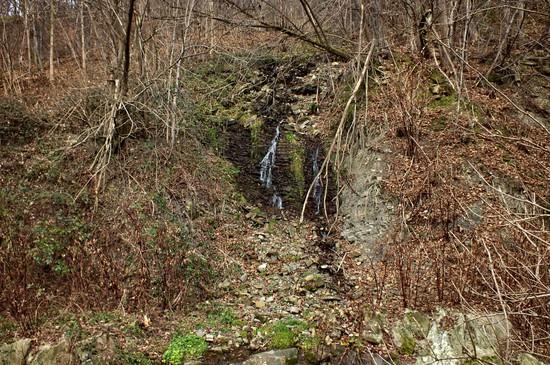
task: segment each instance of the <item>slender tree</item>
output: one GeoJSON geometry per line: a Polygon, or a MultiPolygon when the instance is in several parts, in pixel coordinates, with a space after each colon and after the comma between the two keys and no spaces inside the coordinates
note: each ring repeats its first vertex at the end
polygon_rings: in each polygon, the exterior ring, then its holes
{"type": "Polygon", "coordinates": [[[128,12],[126,28],[124,47],[124,53],[123,68],[121,84],[121,96],[126,96],[128,89],[128,83],[130,64],[131,35],[134,12],[136,0],[129,0],[128,12]]]}
{"type": "Polygon", "coordinates": [[[86,74],[87,68],[86,51],[85,26],[84,9],[85,5],[84,0],[80,0],[79,9],[80,14],[79,15],[80,20],[81,52],[81,61],[83,73],[86,74]]]}
{"type": "Polygon", "coordinates": [[[50,0],[50,23],[49,46],[49,78],[50,82],[54,82],[54,39],[55,17],[55,0],[50,0]]]}

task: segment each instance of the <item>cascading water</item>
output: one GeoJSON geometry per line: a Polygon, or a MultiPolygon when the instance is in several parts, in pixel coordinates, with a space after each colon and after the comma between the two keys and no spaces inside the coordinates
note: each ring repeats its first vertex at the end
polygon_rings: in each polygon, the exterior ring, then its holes
{"type": "MultiPolygon", "coordinates": [[[[272,170],[274,166],[278,142],[280,137],[280,122],[278,126],[277,126],[275,135],[271,142],[270,146],[266,154],[263,158],[260,163],[260,180],[263,186],[268,188],[272,188],[273,184],[272,177],[272,170]]],[[[277,194],[278,193],[273,193],[272,200],[272,205],[281,210],[283,207],[282,197],[277,194]]]]}
{"type": "Polygon", "coordinates": [[[276,133],[274,138],[272,139],[271,144],[266,154],[261,161],[260,166],[260,180],[265,187],[270,188],[272,185],[272,169],[275,163],[275,159],[278,141],[280,136],[280,123],[276,129],[276,133]]]}
{"type": "Polygon", "coordinates": [[[319,174],[319,151],[320,149],[318,145],[315,151],[312,160],[312,170],[314,179],[313,188],[313,194],[315,205],[315,213],[316,215],[320,214],[322,199],[321,201],[323,187],[322,182],[320,176],[316,176],[319,174]]]}
{"type": "Polygon", "coordinates": [[[281,198],[278,194],[274,193],[272,199],[272,205],[278,209],[283,209],[282,200],[282,196],[281,198]]]}

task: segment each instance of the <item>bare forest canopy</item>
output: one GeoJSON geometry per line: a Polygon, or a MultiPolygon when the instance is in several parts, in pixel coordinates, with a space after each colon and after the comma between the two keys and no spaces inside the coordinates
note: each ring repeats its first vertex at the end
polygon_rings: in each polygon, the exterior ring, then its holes
{"type": "Polygon", "coordinates": [[[487,1],[455,0],[414,1],[354,0],[245,0],[93,0],[4,0],[0,3],[2,44],[1,53],[4,93],[22,90],[27,75],[37,70],[47,70],[50,81],[56,77],[55,66],[70,59],[86,75],[90,61],[104,73],[110,73],[117,79],[124,80],[127,58],[132,57],[132,74],[145,85],[169,74],[179,62],[237,49],[247,41],[252,43],[266,31],[281,33],[280,45],[285,45],[284,37],[296,39],[346,60],[366,52],[368,43],[373,41],[381,53],[387,47],[404,47],[416,51],[429,46],[426,36],[442,51],[441,62],[450,67],[460,61],[482,59],[490,64],[489,70],[507,65],[516,49],[526,50],[547,47],[549,0],[487,1]]]}

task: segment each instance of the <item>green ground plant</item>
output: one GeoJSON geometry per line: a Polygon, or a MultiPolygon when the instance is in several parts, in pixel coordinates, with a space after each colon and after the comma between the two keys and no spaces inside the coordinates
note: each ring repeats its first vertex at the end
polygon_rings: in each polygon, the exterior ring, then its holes
{"type": "Polygon", "coordinates": [[[210,327],[219,328],[228,328],[235,325],[241,323],[237,316],[232,309],[228,308],[220,307],[222,308],[217,308],[210,312],[207,317],[207,323],[210,327]]]}
{"type": "Polygon", "coordinates": [[[189,360],[195,360],[201,358],[208,348],[207,342],[201,337],[194,334],[179,334],[174,336],[163,355],[163,362],[172,365],[180,365],[189,360]]]}
{"type": "Polygon", "coordinates": [[[308,329],[310,325],[306,322],[295,318],[286,318],[266,325],[259,329],[259,332],[268,339],[270,348],[277,349],[282,349],[291,347],[297,344],[303,337],[302,333],[308,329]]]}

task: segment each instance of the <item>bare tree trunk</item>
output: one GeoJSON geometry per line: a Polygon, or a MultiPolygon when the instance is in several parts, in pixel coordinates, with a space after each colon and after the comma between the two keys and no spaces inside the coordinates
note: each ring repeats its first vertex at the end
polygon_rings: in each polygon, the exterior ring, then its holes
{"type": "Polygon", "coordinates": [[[71,39],[64,26],[60,19],[57,20],[58,24],[59,22],[59,27],[63,33],[66,39],[66,43],[68,46],[70,50],[73,57],[75,63],[80,66],[77,53],[74,46],[73,45],[71,39]]]}
{"type": "Polygon", "coordinates": [[[55,0],[50,0],[50,39],[49,43],[50,47],[49,52],[49,78],[50,82],[54,82],[54,44],[55,10],[55,0]]]}
{"type": "Polygon", "coordinates": [[[80,25],[81,47],[81,58],[82,70],[85,76],[86,74],[87,66],[86,53],[85,32],[84,8],[84,1],[80,0],[80,5],[79,9],[80,13],[80,25]]]}
{"type": "Polygon", "coordinates": [[[24,26],[25,40],[27,48],[28,73],[29,72],[30,73],[32,65],[32,61],[31,48],[32,48],[30,38],[29,17],[29,0],[24,0],[24,26]]]}
{"type": "Polygon", "coordinates": [[[379,51],[386,48],[386,43],[385,39],[383,22],[381,18],[382,12],[382,0],[372,0],[372,6],[371,19],[370,23],[372,28],[373,37],[375,42],[375,46],[378,52],[379,51]]]}
{"type": "Polygon", "coordinates": [[[507,19],[504,35],[502,33],[499,43],[498,49],[494,59],[487,72],[485,73],[486,77],[498,66],[504,62],[505,58],[506,45],[508,45],[510,41],[509,38],[512,28],[516,20],[516,16],[523,16],[523,10],[516,9],[512,14],[512,9],[506,8],[505,11],[505,19],[507,19]]]}
{"type": "Polygon", "coordinates": [[[209,53],[211,56],[214,50],[215,43],[214,32],[214,15],[215,17],[214,10],[214,2],[213,0],[209,0],[208,7],[209,5],[209,10],[208,8],[209,14],[209,38],[210,48],[209,53]]]}
{"type": "MultiPolygon", "coordinates": [[[[168,94],[167,95],[168,101],[172,100],[171,99],[172,91],[172,78],[173,70],[172,66],[175,52],[176,45],[177,25],[178,24],[174,24],[172,32],[172,38],[171,43],[168,63],[169,67],[167,83],[168,94]]],[[[176,18],[178,18],[178,14],[180,6],[180,0],[176,0],[175,14],[172,15],[176,18]]],[[[166,136],[168,142],[169,136],[169,131],[166,136]]]]}
{"type": "Polygon", "coordinates": [[[34,51],[33,55],[35,59],[35,64],[38,65],[39,69],[41,70],[43,69],[41,47],[40,49],[38,40],[37,21],[37,16],[35,11],[31,10],[35,10],[31,8],[29,9],[31,12],[32,16],[33,37],[34,51]]]}
{"type": "Polygon", "coordinates": [[[127,24],[125,37],[124,50],[124,54],[123,69],[121,85],[121,95],[122,97],[126,96],[128,89],[128,82],[130,63],[131,34],[134,12],[135,4],[136,0],[130,0],[128,10],[127,24]]]}
{"type": "Polygon", "coordinates": [[[147,0],[138,8],[136,15],[136,40],[138,48],[138,59],[140,78],[147,78],[147,57],[144,39],[143,32],[143,25],[145,20],[149,5],[149,1],[147,0]]]}

